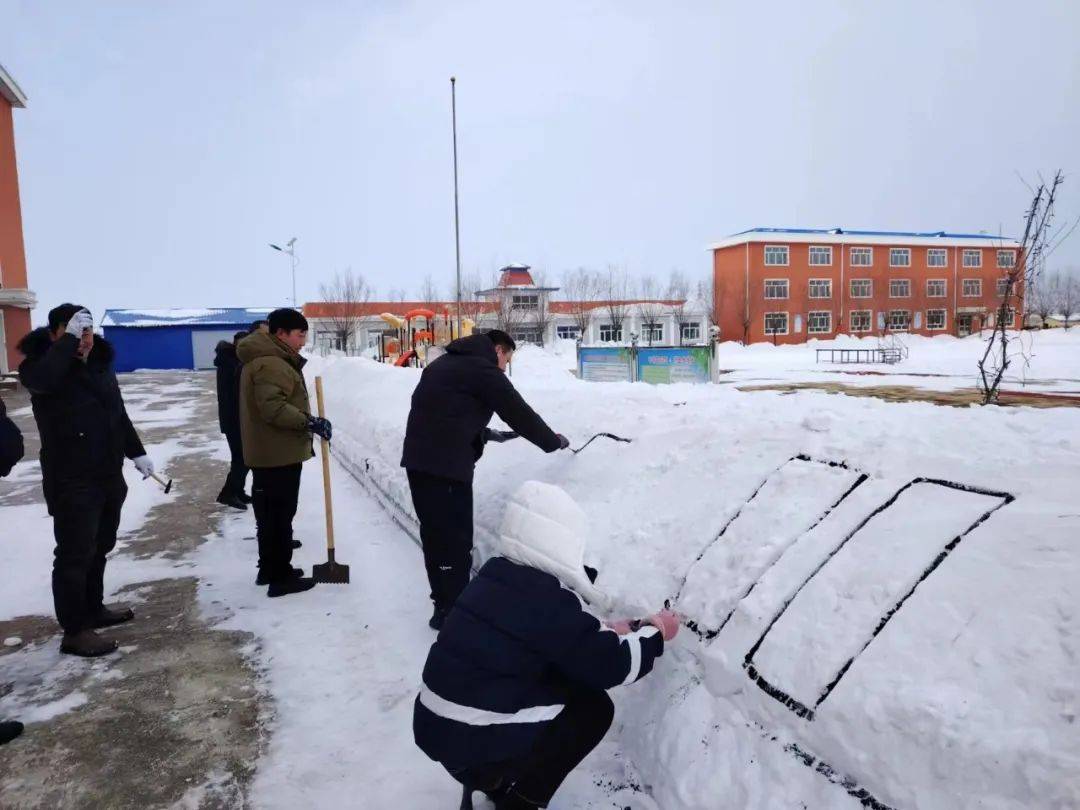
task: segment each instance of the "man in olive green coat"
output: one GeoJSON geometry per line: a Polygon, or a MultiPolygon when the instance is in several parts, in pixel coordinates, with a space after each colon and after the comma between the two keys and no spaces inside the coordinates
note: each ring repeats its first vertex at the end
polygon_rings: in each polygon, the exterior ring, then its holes
{"type": "Polygon", "coordinates": [[[311,415],[308,395],[302,371],[305,361],[298,352],[306,343],[308,324],[302,314],[292,309],[278,309],[269,315],[269,332],[256,332],[240,341],[237,347],[237,357],[243,364],[240,385],[240,424],[245,464],[253,470],[252,503],[256,519],[259,555],[257,585],[268,585],[268,596],[275,597],[309,590],[316,583],[291,565],[293,547],[292,522],[297,509],[302,463],[314,455],[312,433],[330,440],[331,428],[329,421],[311,415]]]}

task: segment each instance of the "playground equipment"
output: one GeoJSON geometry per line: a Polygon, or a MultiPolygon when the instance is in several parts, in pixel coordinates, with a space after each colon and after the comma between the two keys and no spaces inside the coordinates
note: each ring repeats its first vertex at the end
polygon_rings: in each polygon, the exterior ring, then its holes
{"type": "Polygon", "coordinates": [[[463,318],[461,328],[461,335],[457,334],[456,324],[450,314],[448,307],[444,307],[439,315],[433,309],[422,308],[412,309],[399,316],[389,313],[381,313],[380,318],[394,329],[381,335],[379,346],[379,361],[399,367],[423,367],[428,361],[428,350],[433,346],[444,347],[454,339],[472,334],[475,324],[471,319],[463,318]]]}

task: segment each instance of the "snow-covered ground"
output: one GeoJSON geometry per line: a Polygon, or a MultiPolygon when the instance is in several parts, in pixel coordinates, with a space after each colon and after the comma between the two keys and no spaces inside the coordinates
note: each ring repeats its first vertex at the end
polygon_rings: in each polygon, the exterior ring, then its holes
{"type": "MultiPolygon", "coordinates": [[[[542,415],[576,447],[599,430],[631,437],[631,445],[599,439],[581,453],[544,454],[522,441],[488,447],[475,479],[479,555],[488,555],[508,494],[528,478],[557,483],[583,505],[593,523],[589,559],[626,616],[673,601],[700,632],[683,631],[647,680],[615,691],[617,722],[605,741],[556,795],[554,809],[889,808],[900,810],[1067,808],[1080,806],[1080,606],[1074,588],[1080,574],[1080,408],[958,408],[803,392],[739,391],[742,382],[835,380],[834,369],[815,365],[811,347],[719,347],[722,386],[585,383],[572,377],[572,346],[519,351],[511,379],[542,415]]],[[[250,799],[256,807],[454,807],[458,793],[449,777],[411,742],[412,701],[429,644],[427,588],[418,549],[371,495],[376,488],[410,529],[408,486],[398,463],[411,392],[420,373],[349,358],[313,358],[307,372],[323,376],[335,433],[334,497],[339,559],[352,566],[352,583],[273,601],[254,585],[254,528],[250,512],[223,517],[220,530],[183,563],[200,578],[199,603],[225,627],[251,631],[259,642],[249,650],[275,708],[250,799]]],[[[4,507],[5,528],[38,541],[11,543],[0,615],[50,614],[48,523],[43,506],[4,507]]],[[[886,381],[935,388],[972,386],[978,340],[908,339],[909,360],[885,369],[886,381]]],[[[1047,390],[1080,389],[1079,332],[1033,334],[1026,376],[1047,390]]],[[[296,533],[306,542],[295,561],[305,567],[325,559],[321,474],[314,462],[305,469],[296,533]]],[[[182,409],[149,410],[161,387],[151,382],[124,387],[136,423],[180,426],[192,417],[182,409]]],[[[176,574],[175,562],[118,558],[110,565],[108,586],[176,574]]],[[[163,496],[133,475],[124,526],[134,527],[163,496]]],[[[225,454],[224,441],[195,449],[179,440],[149,448],[161,468],[182,452],[225,454]]],[[[79,694],[26,710],[31,720],[78,708],[79,694]]],[[[38,475],[28,462],[13,473],[21,481],[38,475]]]]}
{"type": "MultiPolygon", "coordinates": [[[[806,392],[740,392],[735,385],[671,386],[581,382],[570,375],[568,356],[525,348],[514,361],[513,381],[540,413],[576,446],[600,430],[632,437],[632,445],[598,440],[582,453],[544,455],[523,441],[488,448],[475,477],[478,547],[486,555],[508,493],[529,478],[557,483],[581,503],[592,519],[591,559],[603,585],[628,612],[656,607],[671,598],[705,634],[683,633],[652,678],[618,692],[618,726],[608,741],[628,756],[648,792],[662,808],[746,807],[1049,808],[1080,806],[1080,679],[1080,607],[1074,589],[1080,569],[1080,517],[1075,494],[1080,483],[1080,409],[953,408],[806,392]]],[[[407,484],[398,463],[409,398],[419,374],[358,359],[316,358],[307,370],[324,376],[337,453],[355,469],[366,469],[391,501],[409,512],[407,484]]],[[[904,375],[887,381],[929,387],[969,387],[980,341],[908,338],[910,357],[901,366],[871,369],[904,375]]],[[[739,379],[808,380],[830,372],[813,363],[813,344],[806,347],[720,347],[720,365],[739,379]]],[[[1050,388],[1066,388],[1080,378],[1080,332],[1028,334],[1026,377],[1050,388]]],[[[358,558],[371,518],[365,515],[343,542],[341,556],[358,558]]],[[[415,652],[394,677],[418,673],[422,656],[415,652]]],[[[423,622],[419,608],[399,624],[409,634],[423,622]]],[[[407,753],[408,732],[392,750],[407,753]]],[[[581,807],[571,792],[561,807],[581,807]]],[[[374,610],[366,620],[395,621],[374,610]]],[[[326,633],[341,632],[330,616],[326,633]]]]}

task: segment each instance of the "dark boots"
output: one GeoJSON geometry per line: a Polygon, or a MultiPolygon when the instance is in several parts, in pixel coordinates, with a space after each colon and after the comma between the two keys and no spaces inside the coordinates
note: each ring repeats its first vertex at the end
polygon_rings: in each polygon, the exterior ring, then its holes
{"type": "Polygon", "coordinates": [[[22,734],[24,727],[22,723],[17,721],[4,721],[0,723],[0,745],[5,744],[13,740],[22,734]]]}
{"type": "Polygon", "coordinates": [[[102,606],[101,610],[94,616],[90,618],[91,628],[96,629],[106,628],[124,623],[134,619],[134,613],[132,609],[124,607],[115,607],[113,608],[102,606]]]}
{"type": "Polygon", "coordinates": [[[216,500],[220,504],[234,508],[243,511],[247,511],[247,502],[237,493],[223,489],[219,494],[216,500]]]}
{"type": "Polygon", "coordinates": [[[268,597],[274,598],[302,592],[312,589],[316,584],[313,578],[299,577],[294,577],[275,581],[270,583],[267,592],[268,597]]]}
{"type": "Polygon", "coordinates": [[[91,629],[87,629],[77,633],[65,633],[61,642],[61,653],[85,657],[96,657],[113,653],[118,647],[118,641],[100,636],[91,629]]]}
{"type": "MultiPolygon", "coordinates": [[[[258,586],[265,586],[270,584],[271,582],[270,578],[260,569],[255,584],[258,586]]],[[[304,573],[302,568],[292,568],[290,578],[302,578],[304,573]]]]}

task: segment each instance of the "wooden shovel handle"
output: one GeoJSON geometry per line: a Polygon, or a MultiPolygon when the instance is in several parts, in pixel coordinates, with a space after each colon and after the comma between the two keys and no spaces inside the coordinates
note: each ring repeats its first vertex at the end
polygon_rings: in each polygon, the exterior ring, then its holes
{"type": "MultiPolygon", "coordinates": [[[[321,454],[324,488],[327,541],[328,551],[332,554],[335,547],[334,538],[330,470],[330,443],[325,439],[321,439],[321,454]]],[[[322,381],[321,376],[316,376],[315,381],[318,414],[320,418],[325,418],[324,399],[322,381]]]]}

